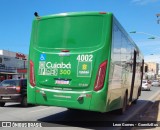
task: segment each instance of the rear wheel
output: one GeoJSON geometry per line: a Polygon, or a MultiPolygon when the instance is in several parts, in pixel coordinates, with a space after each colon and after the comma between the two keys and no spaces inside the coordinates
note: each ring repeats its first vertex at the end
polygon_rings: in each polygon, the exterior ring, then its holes
{"type": "Polygon", "coordinates": [[[136,104],[137,104],[137,102],[138,98],[136,99],[131,103],[136,104]]]}
{"type": "Polygon", "coordinates": [[[27,100],[27,96],[24,96],[22,99],[21,104],[23,107],[27,107],[28,105],[27,100]]]}
{"type": "Polygon", "coordinates": [[[127,106],[127,101],[128,101],[127,97],[127,93],[126,92],[123,100],[123,104],[122,108],[118,110],[118,113],[122,115],[123,114],[125,113],[127,106]]]}
{"type": "Polygon", "coordinates": [[[141,94],[141,89],[139,87],[137,97],[137,98],[131,103],[136,104],[138,99],[141,94]]]}
{"type": "Polygon", "coordinates": [[[0,107],[4,107],[5,103],[6,102],[0,102],[0,107]]]}

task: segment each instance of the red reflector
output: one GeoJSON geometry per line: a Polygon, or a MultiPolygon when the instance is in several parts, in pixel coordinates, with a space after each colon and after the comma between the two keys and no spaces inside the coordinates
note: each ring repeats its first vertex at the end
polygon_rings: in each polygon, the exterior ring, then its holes
{"type": "Polygon", "coordinates": [[[37,93],[41,92],[39,91],[41,90],[36,90],[37,93]]]}
{"type": "Polygon", "coordinates": [[[101,14],[106,14],[106,12],[98,12],[101,14]]]}
{"type": "Polygon", "coordinates": [[[94,90],[97,91],[103,88],[105,79],[107,64],[107,60],[105,61],[104,62],[100,64],[96,79],[94,87],[94,90]]]}
{"type": "Polygon", "coordinates": [[[36,86],[35,81],[34,68],[34,64],[32,60],[30,60],[30,83],[34,88],[35,84],[36,86]]]}
{"type": "Polygon", "coordinates": [[[71,52],[68,50],[61,50],[61,52],[71,52]]]}

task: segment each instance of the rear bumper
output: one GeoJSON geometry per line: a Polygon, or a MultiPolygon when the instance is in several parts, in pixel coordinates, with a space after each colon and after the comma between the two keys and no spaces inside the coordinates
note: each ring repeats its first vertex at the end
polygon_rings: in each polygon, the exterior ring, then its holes
{"type": "Polygon", "coordinates": [[[99,91],[100,92],[88,91],[65,91],[59,90],[47,89],[36,87],[28,87],[27,94],[28,92],[27,99],[28,103],[35,104],[45,105],[50,106],[57,106],[61,107],[78,109],[94,111],[103,112],[107,111],[106,110],[106,102],[105,98],[103,101],[102,97],[102,93],[99,91]]]}
{"type": "Polygon", "coordinates": [[[81,109],[89,110],[91,99],[91,95],[92,95],[90,91],[84,92],[68,91],[63,91],[47,89],[42,89],[38,88],[39,92],[36,92],[36,102],[37,104],[50,105],[63,107],[70,108],[76,108],[74,109],[78,108],[81,109]]]}
{"type": "Polygon", "coordinates": [[[152,87],[150,86],[145,86],[144,88],[143,86],[141,90],[148,90],[152,87]]]}
{"type": "Polygon", "coordinates": [[[21,94],[0,94],[0,102],[21,102],[22,98],[21,94]]]}

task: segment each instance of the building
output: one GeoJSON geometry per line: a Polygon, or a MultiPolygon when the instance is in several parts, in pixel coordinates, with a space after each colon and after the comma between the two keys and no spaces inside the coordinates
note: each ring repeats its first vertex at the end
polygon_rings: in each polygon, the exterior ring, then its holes
{"type": "Polygon", "coordinates": [[[5,50],[0,50],[0,81],[1,81],[5,79],[20,78],[26,78],[27,72],[27,64],[28,64],[27,62],[28,56],[24,54],[15,52],[13,52],[5,50]]]}
{"type": "Polygon", "coordinates": [[[148,68],[148,72],[152,72],[156,74],[157,76],[159,68],[158,66],[158,63],[152,62],[147,62],[148,68]]]}
{"type": "Polygon", "coordinates": [[[148,71],[147,74],[149,79],[156,79],[156,77],[158,74],[159,68],[159,64],[154,62],[148,62],[146,63],[148,67],[148,71]]]}

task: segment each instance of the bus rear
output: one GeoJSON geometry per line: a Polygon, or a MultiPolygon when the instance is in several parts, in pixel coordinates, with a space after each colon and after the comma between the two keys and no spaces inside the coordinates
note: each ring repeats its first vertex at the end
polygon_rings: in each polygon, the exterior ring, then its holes
{"type": "Polygon", "coordinates": [[[110,57],[111,42],[112,26],[112,14],[106,13],[93,12],[91,13],[65,13],[56,15],[52,15],[43,17],[37,17],[33,22],[29,56],[28,83],[28,102],[34,104],[57,106],[69,108],[89,110],[95,111],[106,112],[106,107],[108,80],[108,76],[110,57]]]}

